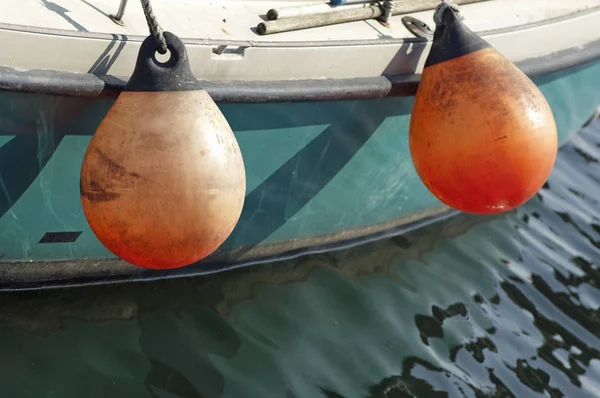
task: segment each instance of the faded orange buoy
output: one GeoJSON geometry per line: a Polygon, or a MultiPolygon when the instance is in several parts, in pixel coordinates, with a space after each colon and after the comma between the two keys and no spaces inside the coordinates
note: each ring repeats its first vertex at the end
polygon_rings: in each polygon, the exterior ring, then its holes
{"type": "Polygon", "coordinates": [[[536,85],[511,62],[465,26],[453,8],[442,3],[435,11],[436,27],[432,46],[425,65],[417,92],[410,121],[409,142],[411,157],[418,174],[428,189],[440,200],[449,206],[468,213],[485,214],[505,212],[522,204],[535,195],[549,177],[556,158],[558,143],[557,130],[550,106],[536,85]]]}
{"type": "Polygon", "coordinates": [[[163,32],[171,58],[164,64],[156,60],[156,42],[151,35],[142,43],[134,71],[128,83],[100,124],[87,149],[81,169],[80,190],[83,210],[91,228],[99,240],[113,253],[131,264],[154,269],[169,269],[185,266],[202,259],[219,247],[232,231],[240,217],[245,195],[245,171],[240,149],[231,128],[215,103],[191,72],[184,44],[174,34],[163,32]]]}

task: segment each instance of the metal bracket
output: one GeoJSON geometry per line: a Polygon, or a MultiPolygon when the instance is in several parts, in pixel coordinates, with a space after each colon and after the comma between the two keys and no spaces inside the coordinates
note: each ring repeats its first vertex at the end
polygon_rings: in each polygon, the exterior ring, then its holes
{"type": "Polygon", "coordinates": [[[390,26],[389,21],[389,19],[392,14],[393,9],[395,4],[393,0],[385,0],[381,3],[380,7],[382,11],[382,12],[381,16],[377,19],[383,26],[388,27],[390,26]]]}
{"type": "Polygon", "coordinates": [[[113,14],[109,15],[109,17],[112,21],[121,26],[124,24],[122,19],[124,15],[125,9],[127,4],[127,0],[121,0],[117,14],[113,15],[113,14]]]}
{"type": "Polygon", "coordinates": [[[433,38],[434,33],[428,25],[422,21],[416,18],[408,16],[404,16],[401,20],[403,24],[411,33],[417,37],[420,37],[429,39],[433,38]]]}

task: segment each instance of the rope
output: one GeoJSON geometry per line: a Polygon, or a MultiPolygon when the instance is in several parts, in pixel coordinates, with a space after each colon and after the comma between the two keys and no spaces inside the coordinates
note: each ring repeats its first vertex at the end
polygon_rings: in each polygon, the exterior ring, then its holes
{"type": "Polygon", "coordinates": [[[156,18],[154,14],[149,0],[141,0],[142,7],[146,18],[149,29],[151,33],[154,37],[157,43],[157,51],[161,54],[165,54],[167,51],[167,44],[163,34],[163,31],[156,18]]]}
{"type": "Polygon", "coordinates": [[[441,2],[436,8],[434,12],[433,19],[436,25],[438,26],[442,26],[443,24],[442,16],[447,9],[450,8],[460,15],[460,11],[457,5],[456,4],[452,4],[447,0],[442,0],[441,2]]]}

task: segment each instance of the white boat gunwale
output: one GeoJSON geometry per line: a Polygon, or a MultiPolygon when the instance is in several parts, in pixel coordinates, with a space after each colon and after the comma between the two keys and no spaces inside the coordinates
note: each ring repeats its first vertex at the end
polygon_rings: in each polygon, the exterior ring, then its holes
{"type": "MultiPolygon", "coordinates": [[[[359,99],[410,96],[415,95],[420,77],[419,73],[356,78],[285,80],[273,81],[219,81],[201,80],[204,87],[217,102],[228,103],[262,103],[359,99]]],[[[9,67],[0,66],[0,90],[16,92],[83,97],[116,98],[127,82],[127,77],[44,70],[19,71],[9,67]]],[[[600,39],[583,45],[569,48],[543,56],[516,62],[516,65],[530,77],[535,77],[586,64],[600,58],[600,39]]]]}
{"type": "MultiPolygon", "coordinates": [[[[306,42],[286,42],[280,41],[235,43],[243,45],[235,47],[231,41],[224,42],[198,38],[191,38],[177,34],[186,44],[193,73],[201,80],[237,84],[241,81],[261,82],[300,81],[361,78],[402,75],[418,75],[422,69],[431,41],[423,38],[409,37],[391,39],[306,42]],[[217,47],[226,45],[230,46],[221,53],[217,47]]],[[[132,71],[143,36],[63,31],[58,34],[54,28],[33,28],[24,26],[0,24],[0,38],[6,45],[0,57],[0,65],[33,75],[39,70],[110,76],[126,80],[132,71]]],[[[514,14],[511,28],[491,29],[477,32],[514,63],[550,54],[572,47],[580,47],[600,38],[600,26],[596,23],[600,15],[600,6],[592,6],[573,12],[566,7],[565,13],[524,24],[514,14]]],[[[480,29],[486,27],[486,23],[478,21],[480,29]]],[[[503,25],[491,24],[489,28],[503,25]]],[[[117,91],[120,83],[115,81],[117,91]]]]}

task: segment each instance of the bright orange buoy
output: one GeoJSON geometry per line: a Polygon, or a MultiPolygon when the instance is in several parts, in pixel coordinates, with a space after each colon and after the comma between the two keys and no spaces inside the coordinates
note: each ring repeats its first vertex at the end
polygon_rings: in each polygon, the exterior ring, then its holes
{"type": "Polygon", "coordinates": [[[468,213],[485,214],[505,212],[522,204],[535,195],[549,177],[556,158],[558,142],[556,124],[547,101],[534,83],[511,62],[465,26],[451,5],[441,4],[435,13],[436,26],[432,47],[423,70],[411,117],[409,135],[410,153],[417,172],[428,189],[440,200],[449,206],[468,213]]]}
{"type": "Polygon", "coordinates": [[[83,210],[91,228],[100,241],[113,253],[127,262],[143,267],[157,269],[171,269],[191,264],[205,257],[219,247],[232,231],[240,217],[245,195],[245,171],[240,149],[231,128],[215,103],[192,74],[184,45],[174,34],[163,32],[170,54],[170,60],[163,64],[156,60],[156,42],[151,35],[141,45],[135,69],[128,83],[100,124],[89,145],[81,169],[80,188],[83,210]]]}

